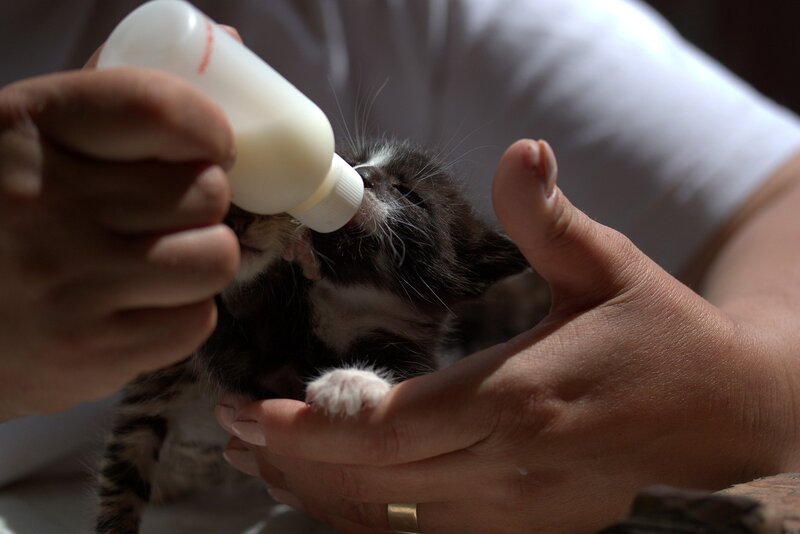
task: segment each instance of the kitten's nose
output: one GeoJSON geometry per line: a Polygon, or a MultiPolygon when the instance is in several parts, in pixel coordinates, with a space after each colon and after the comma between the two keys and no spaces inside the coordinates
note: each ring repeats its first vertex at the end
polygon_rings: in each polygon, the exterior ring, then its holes
{"type": "Polygon", "coordinates": [[[356,168],[356,170],[361,177],[364,183],[365,188],[372,188],[377,178],[380,171],[377,167],[373,166],[361,166],[356,168]]]}
{"type": "Polygon", "coordinates": [[[255,217],[252,213],[246,211],[232,204],[231,203],[228,213],[227,213],[224,221],[234,232],[239,237],[244,234],[248,227],[255,217]]]}

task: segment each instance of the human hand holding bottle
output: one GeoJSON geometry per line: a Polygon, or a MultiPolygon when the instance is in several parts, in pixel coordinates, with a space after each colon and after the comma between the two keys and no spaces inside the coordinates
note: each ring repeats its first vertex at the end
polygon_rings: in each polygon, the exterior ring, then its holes
{"type": "Polygon", "coordinates": [[[98,398],[112,392],[143,371],[165,366],[187,356],[209,335],[215,323],[214,297],[233,277],[238,265],[238,247],[233,233],[221,223],[230,202],[225,170],[233,161],[232,137],[225,117],[213,103],[180,80],[138,68],[107,72],[89,70],[48,75],[21,81],[0,89],[0,343],[0,419],[57,411],[81,401],[98,398]]]}

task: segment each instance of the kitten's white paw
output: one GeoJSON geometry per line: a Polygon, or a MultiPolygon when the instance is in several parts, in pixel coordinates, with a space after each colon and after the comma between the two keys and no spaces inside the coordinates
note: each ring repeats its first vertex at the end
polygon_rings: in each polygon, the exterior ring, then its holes
{"type": "Polygon", "coordinates": [[[375,407],[392,387],[392,382],[370,370],[352,369],[338,369],[330,371],[308,384],[306,392],[306,402],[332,416],[352,417],[358,414],[362,410],[375,407]]]}

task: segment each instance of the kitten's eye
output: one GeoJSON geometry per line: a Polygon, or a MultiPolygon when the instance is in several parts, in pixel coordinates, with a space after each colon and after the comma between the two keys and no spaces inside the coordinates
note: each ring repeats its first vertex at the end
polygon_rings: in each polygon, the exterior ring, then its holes
{"type": "Polygon", "coordinates": [[[392,185],[400,194],[413,204],[422,207],[426,206],[421,196],[412,189],[400,183],[392,184],[392,185]]]}

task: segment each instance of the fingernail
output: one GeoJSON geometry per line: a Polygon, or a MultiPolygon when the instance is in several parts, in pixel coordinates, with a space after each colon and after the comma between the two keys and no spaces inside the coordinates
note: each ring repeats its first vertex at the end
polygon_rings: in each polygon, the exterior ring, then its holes
{"type": "Polygon", "coordinates": [[[226,429],[230,429],[235,420],[235,417],[237,412],[235,408],[231,406],[224,404],[218,404],[216,408],[217,419],[221,426],[226,429]]]}
{"type": "Polygon", "coordinates": [[[230,150],[225,160],[221,163],[221,167],[226,171],[228,171],[232,168],[236,161],[237,156],[237,152],[236,147],[232,145],[230,150]]]}
{"type": "Polygon", "coordinates": [[[277,502],[298,510],[302,510],[303,508],[298,498],[288,491],[273,487],[267,489],[268,494],[277,502]]]}
{"type": "Polygon", "coordinates": [[[234,468],[244,473],[258,478],[260,475],[258,464],[252,452],[248,450],[232,449],[227,449],[222,453],[224,459],[234,468]]]}
{"type": "Polygon", "coordinates": [[[540,176],[544,178],[544,188],[545,196],[548,200],[554,195],[557,176],[557,161],[553,151],[549,144],[543,140],[538,140],[539,151],[538,170],[540,176]]]}
{"type": "Polygon", "coordinates": [[[254,421],[236,421],[231,424],[231,429],[235,435],[244,441],[253,445],[262,446],[266,446],[266,441],[262,430],[259,424],[254,421]]]}
{"type": "Polygon", "coordinates": [[[233,27],[228,25],[220,24],[219,25],[224,31],[230,35],[235,39],[241,43],[243,42],[241,37],[238,31],[233,27]]]}
{"type": "Polygon", "coordinates": [[[218,405],[221,405],[230,407],[237,411],[241,409],[244,405],[248,403],[247,399],[236,395],[230,394],[223,394],[218,400],[218,405]]]}

